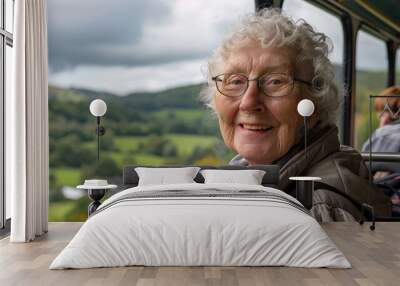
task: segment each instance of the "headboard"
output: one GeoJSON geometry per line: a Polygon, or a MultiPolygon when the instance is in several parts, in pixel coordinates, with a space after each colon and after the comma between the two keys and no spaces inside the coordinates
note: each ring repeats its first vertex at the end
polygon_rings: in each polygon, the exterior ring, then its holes
{"type": "MultiPolygon", "coordinates": [[[[279,167],[276,165],[263,165],[241,166],[235,166],[227,165],[225,166],[196,166],[202,169],[210,169],[233,170],[240,170],[255,169],[267,171],[262,180],[262,185],[265,186],[277,188],[279,184],[279,167]]],[[[125,166],[123,169],[123,185],[126,187],[133,187],[138,185],[139,178],[135,170],[136,167],[150,167],[148,168],[157,167],[161,167],[165,168],[172,167],[185,167],[183,166],[144,166],[132,165],[130,166],[125,166]]],[[[203,183],[204,179],[199,171],[194,180],[199,183],[203,183]]]]}

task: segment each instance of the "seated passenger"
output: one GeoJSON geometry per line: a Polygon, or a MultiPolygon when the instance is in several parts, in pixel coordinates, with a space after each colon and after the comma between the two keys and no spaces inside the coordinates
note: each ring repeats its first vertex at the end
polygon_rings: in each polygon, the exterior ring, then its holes
{"type": "MultiPolygon", "coordinates": [[[[371,146],[369,139],[363,144],[362,151],[365,152],[377,152],[400,153],[400,98],[377,98],[375,101],[375,108],[379,121],[379,128],[376,129],[371,136],[371,146]]],[[[372,170],[374,173],[374,181],[380,186],[385,189],[385,194],[391,197],[392,207],[392,216],[400,217],[400,162],[372,162],[372,170]]],[[[400,86],[392,86],[382,91],[380,94],[386,96],[400,95],[400,86]]]]}
{"type": "Polygon", "coordinates": [[[368,186],[368,170],[358,152],[349,146],[340,146],[336,124],[336,117],[343,93],[334,80],[333,66],[327,56],[329,49],[328,39],[324,34],[314,31],[310,25],[303,21],[295,22],[274,9],[265,9],[244,19],[241,24],[229,37],[225,39],[209,61],[208,70],[208,86],[203,89],[201,95],[204,102],[215,111],[225,144],[238,153],[229,164],[236,165],[276,164],[280,166],[280,188],[289,193],[293,193],[295,186],[288,178],[292,176],[320,176],[322,180],[314,194],[313,215],[320,221],[352,221],[360,218],[360,205],[367,201],[368,193],[377,215],[390,215],[390,200],[377,190],[368,186]],[[297,103],[306,97],[315,103],[315,112],[309,119],[309,139],[307,160],[304,154],[304,133],[303,118],[297,113],[297,103]]]}
{"type": "MultiPolygon", "coordinates": [[[[379,128],[376,129],[371,136],[371,152],[379,152],[400,153],[400,98],[377,98],[375,101],[375,108],[379,121],[379,128]]],[[[400,86],[393,86],[384,90],[379,94],[386,96],[400,95],[400,86]]],[[[362,151],[365,152],[369,152],[370,148],[369,139],[363,144],[362,151]]],[[[376,174],[375,178],[386,176],[390,174],[390,172],[384,170],[376,174]]]]}

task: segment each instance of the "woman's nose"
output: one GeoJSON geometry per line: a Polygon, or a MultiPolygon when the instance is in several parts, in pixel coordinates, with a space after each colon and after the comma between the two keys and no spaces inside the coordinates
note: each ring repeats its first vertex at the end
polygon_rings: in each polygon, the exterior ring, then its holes
{"type": "Polygon", "coordinates": [[[239,109],[246,112],[257,112],[264,111],[263,97],[265,97],[265,96],[259,88],[258,86],[258,82],[256,81],[249,81],[249,85],[246,91],[242,96],[239,109]]]}

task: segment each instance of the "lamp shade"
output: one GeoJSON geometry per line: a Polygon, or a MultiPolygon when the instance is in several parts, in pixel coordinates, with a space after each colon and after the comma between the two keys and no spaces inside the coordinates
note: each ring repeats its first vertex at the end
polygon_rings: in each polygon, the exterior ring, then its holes
{"type": "Polygon", "coordinates": [[[105,102],[103,100],[99,99],[96,99],[92,101],[90,105],[90,111],[92,115],[96,117],[100,117],[104,115],[105,114],[107,110],[107,106],[105,102]]]}
{"type": "Polygon", "coordinates": [[[300,115],[304,117],[306,117],[311,116],[314,112],[314,105],[312,101],[308,99],[303,99],[298,103],[297,110],[300,115]]]}

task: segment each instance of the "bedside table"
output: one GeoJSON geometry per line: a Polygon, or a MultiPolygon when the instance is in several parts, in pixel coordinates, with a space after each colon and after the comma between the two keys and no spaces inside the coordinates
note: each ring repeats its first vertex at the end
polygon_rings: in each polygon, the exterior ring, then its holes
{"type": "Polygon", "coordinates": [[[117,188],[117,186],[108,184],[106,180],[85,180],[85,184],[77,186],[78,189],[83,189],[88,191],[88,194],[89,198],[93,201],[89,204],[88,209],[88,216],[90,216],[101,204],[100,200],[104,197],[105,193],[109,190],[117,188]]]}

